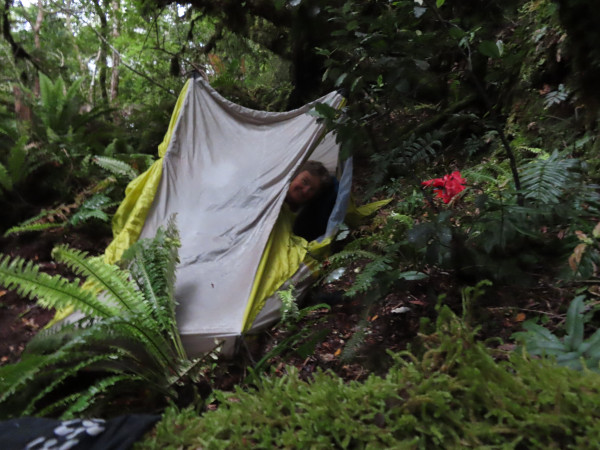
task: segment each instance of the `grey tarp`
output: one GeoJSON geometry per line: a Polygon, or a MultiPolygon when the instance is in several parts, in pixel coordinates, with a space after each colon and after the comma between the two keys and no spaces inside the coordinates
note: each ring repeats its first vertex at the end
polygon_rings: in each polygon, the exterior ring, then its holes
{"type": "MultiPolygon", "coordinates": [[[[177,270],[176,297],[178,302],[177,319],[183,342],[191,357],[213,347],[213,338],[226,338],[240,335],[248,300],[262,253],[281,208],[292,174],[314,149],[323,136],[324,126],[308,113],[313,104],[289,112],[275,113],[252,110],[235,104],[223,98],[202,79],[191,81],[164,158],[162,178],[140,237],[153,237],[158,227],[164,225],[174,213],[181,238],[180,264],[177,270]]],[[[337,164],[337,145],[329,139],[324,141],[320,157],[332,168],[337,164]]],[[[342,99],[340,95],[332,93],[316,101],[337,107],[342,99]]]]}

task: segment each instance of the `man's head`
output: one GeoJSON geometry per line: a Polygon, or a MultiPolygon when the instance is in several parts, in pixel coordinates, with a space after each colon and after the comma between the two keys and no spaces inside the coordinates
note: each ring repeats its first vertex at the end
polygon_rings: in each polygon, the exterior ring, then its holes
{"type": "Polygon", "coordinates": [[[323,164],[317,161],[308,161],[301,165],[294,175],[290,184],[286,197],[286,202],[295,207],[305,204],[311,200],[325,188],[331,184],[331,176],[323,164]]]}

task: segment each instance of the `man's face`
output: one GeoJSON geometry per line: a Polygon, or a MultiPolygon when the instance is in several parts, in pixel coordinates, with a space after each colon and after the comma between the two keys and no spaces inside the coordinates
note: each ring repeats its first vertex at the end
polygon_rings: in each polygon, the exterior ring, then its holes
{"type": "Polygon", "coordinates": [[[294,205],[301,205],[311,200],[315,195],[319,189],[320,185],[320,181],[318,177],[305,170],[301,172],[293,179],[289,187],[288,192],[286,197],[286,201],[294,205]]]}

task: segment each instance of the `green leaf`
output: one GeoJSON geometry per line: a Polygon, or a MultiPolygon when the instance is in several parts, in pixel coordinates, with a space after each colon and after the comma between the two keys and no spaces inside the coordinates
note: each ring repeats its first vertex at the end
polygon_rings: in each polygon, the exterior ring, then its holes
{"type": "Polygon", "coordinates": [[[317,117],[330,120],[334,119],[337,113],[336,109],[324,103],[317,103],[312,110],[309,111],[309,114],[317,117]]]}
{"type": "Polygon", "coordinates": [[[436,0],[436,6],[439,8],[443,6],[445,2],[445,0],[436,0]]]}
{"type": "Polygon", "coordinates": [[[500,58],[501,56],[500,51],[496,43],[492,41],[482,41],[478,48],[479,52],[486,56],[490,58],[500,58]]]}
{"type": "Polygon", "coordinates": [[[460,28],[455,26],[449,29],[449,33],[451,37],[457,40],[459,40],[466,36],[466,32],[465,32],[460,28]]]}
{"type": "Polygon", "coordinates": [[[335,87],[339,87],[344,81],[348,75],[348,73],[342,73],[334,83],[335,87]]]}
{"type": "Polygon", "coordinates": [[[115,175],[122,176],[130,179],[134,179],[138,174],[130,165],[120,160],[113,158],[105,156],[95,156],[92,161],[99,166],[115,175]]]}
{"type": "Polygon", "coordinates": [[[422,280],[428,278],[428,277],[429,276],[424,273],[416,271],[408,271],[398,274],[398,279],[403,279],[409,281],[413,281],[422,280]]]}
{"type": "Polygon", "coordinates": [[[586,296],[577,296],[571,303],[567,312],[566,323],[565,323],[567,335],[564,340],[566,345],[573,351],[576,351],[581,345],[583,341],[584,331],[584,317],[583,313],[585,308],[583,301],[586,296]]]}
{"type": "Polygon", "coordinates": [[[1,162],[0,165],[0,186],[7,191],[13,190],[12,189],[12,181],[11,177],[6,168],[1,162]]]}
{"type": "Polygon", "coordinates": [[[547,329],[531,321],[528,321],[523,324],[523,328],[528,331],[525,333],[515,333],[514,337],[523,343],[530,354],[537,355],[557,355],[562,354],[568,351],[568,347],[547,329]]]}

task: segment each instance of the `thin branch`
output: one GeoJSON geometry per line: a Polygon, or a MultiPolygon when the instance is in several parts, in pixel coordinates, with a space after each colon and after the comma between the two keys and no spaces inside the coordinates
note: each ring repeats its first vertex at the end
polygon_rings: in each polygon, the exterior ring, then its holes
{"type": "Polygon", "coordinates": [[[104,39],[104,38],[97,30],[93,29],[93,30],[97,35],[100,39],[104,41],[112,51],[119,55],[120,60],[120,64],[121,64],[128,69],[160,88],[172,96],[177,97],[177,94],[174,93],[169,89],[158,82],[152,79],[147,75],[141,72],[124,62],[123,57],[118,50],[104,39]]]}
{"type": "Polygon", "coordinates": [[[35,59],[18,43],[14,39],[11,33],[11,25],[9,17],[10,9],[13,3],[13,0],[4,0],[4,7],[2,13],[2,34],[4,38],[8,43],[11,49],[11,51],[15,60],[22,59],[28,60],[36,69],[36,70],[44,72],[40,67],[35,59]]]}
{"type": "MultiPolygon", "coordinates": [[[[470,48],[467,48],[468,53],[460,46],[458,46],[459,50],[467,60],[468,64],[468,73],[493,121],[493,126],[497,132],[508,157],[513,178],[517,192],[517,201],[519,206],[523,206],[524,201],[521,191],[521,186],[517,166],[516,159],[504,132],[504,128],[498,125],[497,117],[491,101],[480,81],[473,71],[471,63],[470,48]]],[[[439,21],[448,29],[455,27],[461,29],[457,25],[445,20],[441,15],[436,5],[430,0],[425,0],[426,4],[434,13],[439,21]]]]}

